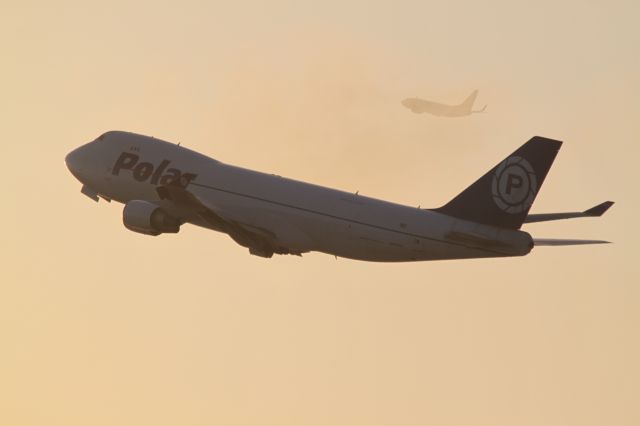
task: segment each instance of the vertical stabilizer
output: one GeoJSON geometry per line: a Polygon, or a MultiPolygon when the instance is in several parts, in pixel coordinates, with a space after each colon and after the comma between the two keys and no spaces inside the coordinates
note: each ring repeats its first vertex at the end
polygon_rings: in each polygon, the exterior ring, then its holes
{"type": "Polygon", "coordinates": [[[460,107],[464,107],[466,109],[471,110],[478,94],[478,90],[476,88],[465,100],[465,101],[460,104],[460,107]]]}
{"type": "Polygon", "coordinates": [[[444,206],[433,210],[457,218],[493,226],[511,229],[519,229],[524,221],[547,174],[560,148],[562,142],[537,136],[531,139],[444,206]]]}

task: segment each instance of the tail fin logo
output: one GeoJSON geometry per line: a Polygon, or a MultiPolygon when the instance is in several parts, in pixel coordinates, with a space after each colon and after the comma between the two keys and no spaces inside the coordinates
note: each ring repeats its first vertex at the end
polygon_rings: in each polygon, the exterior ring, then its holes
{"type": "Polygon", "coordinates": [[[512,156],[503,161],[497,168],[493,178],[492,187],[492,193],[494,201],[499,208],[503,211],[510,214],[518,214],[528,210],[534,201],[538,189],[536,175],[530,163],[525,159],[518,156],[512,156]]]}

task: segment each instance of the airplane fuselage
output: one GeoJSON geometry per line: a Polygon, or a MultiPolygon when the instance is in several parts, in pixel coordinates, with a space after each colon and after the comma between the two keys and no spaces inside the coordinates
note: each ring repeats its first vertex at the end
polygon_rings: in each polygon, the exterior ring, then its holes
{"type": "Polygon", "coordinates": [[[359,260],[392,262],[445,259],[517,256],[527,254],[533,246],[531,236],[526,232],[495,227],[459,219],[430,210],[410,207],[225,164],[183,147],[153,138],[125,132],[109,132],[96,140],[72,152],[66,160],[71,171],[84,185],[106,199],[127,203],[133,200],[142,200],[155,204],[180,221],[224,232],[226,228],[207,218],[200,209],[188,209],[172,200],[163,199],[158,192],[159,187],[173,183],[187,190],[217,215],[245,229],[269,235],[276,253],[279,248],[293,254],[316,251],[359,260]]]}
{"type": "Polygon", "coordinates": [[[448,105],[417,98],[408,98],[402,101],[403,105],[415,113],[427,113],[441,117],[462,117],[472,114],[471,105],[467,106],[461,105],[448,105]]]}

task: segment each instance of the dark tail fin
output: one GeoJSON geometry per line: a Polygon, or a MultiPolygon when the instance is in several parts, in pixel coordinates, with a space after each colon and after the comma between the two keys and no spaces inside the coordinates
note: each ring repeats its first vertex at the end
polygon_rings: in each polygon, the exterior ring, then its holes
{"type": "Polygon", "coordinates": [[[557,154],[562,142],[537,136],[531,139],[517,150],[444,206],[433,210],[457,218],[493,226],[512,229],[519,229],[524,221],[533,202],[557,154]]]}

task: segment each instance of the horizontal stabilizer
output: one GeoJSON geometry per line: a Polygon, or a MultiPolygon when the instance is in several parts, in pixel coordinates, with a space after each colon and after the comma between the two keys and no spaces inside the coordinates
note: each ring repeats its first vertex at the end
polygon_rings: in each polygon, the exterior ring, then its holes
{"type": "Polygon", "coordinates": [[[613,201],[607,201],[585,211],[584,212],[585,215],[594,217],[598,217],[604,214],[614,203],[613,201]]]}
{"type": "Polygon", "coordinates": [[[611,201],[607,201],[582,212],[549,213],[547,214],[529,214],[525,219],[524,223],[528,223],[548,221],[582,217],[600,217],[615,203],[611,201]]]}
{"type": "Polygon", "coordinates": [[[475,113],[484,113],[488,105],[489,104],[485,104],[484,107],[479,110],[473,110],[470,112],[475,113]]]}
{"type": "Polygon", "coordinates": [[[576,245],[599,244],[606,244],[610,243],[609,241],[597,240],[587,240],[565,239],[533,239],[534,246],[561,246],[576,245]]]}

